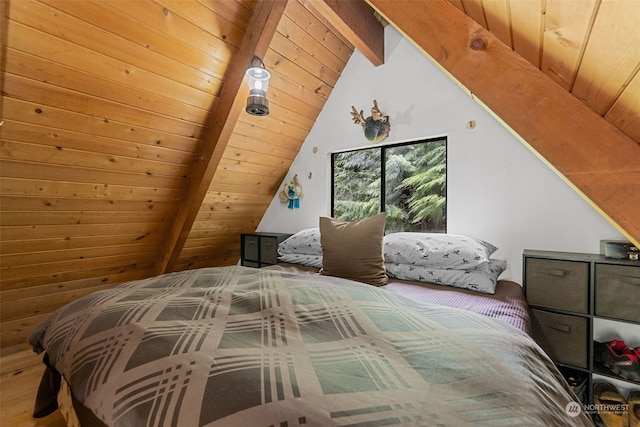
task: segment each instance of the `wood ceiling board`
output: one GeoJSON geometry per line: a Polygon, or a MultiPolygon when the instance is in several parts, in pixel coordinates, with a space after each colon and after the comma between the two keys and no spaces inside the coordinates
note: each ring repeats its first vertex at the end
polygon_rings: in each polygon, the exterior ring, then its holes
{"type": "Polygon", "coordinates": [[[342,37],[331,30],[326,19],[321,19],[311,11],[297,1],[291,1],[284,13],[293,21],[307,32],[320,43],[324,46],[345,64],[347,63],[353,52],[354,47],[349,43],[344,41],[342,37]]]}
{"type": "MultiPolygon", "coordinates": [[[[249,2],[244,3],[240,1],[218,0],[199,0],[197,1],[207,7],[225,19],[236,23],[245,28],[251,19],[252,13],[253,3],[249,2]]],[[[158,0],[163,4],[170,2],[172,0],[158,0]]]]}
{"type": "Polygon", "coordinates": [[[17,21],[46,33],[97,53],[123,62],[131,66],[178,81],[186,85],[215,95],[221,86],[220,77],[227,63],[217,60],[194,47],[182,42],[184,36],[172,36],[166,31],[159,31],[154,27],[146,25],[147,19],[151,19],[158,13],[149,13],[150,6],[138,1],[128,2],[96,3],[88,7],[80,1],[50,1],[51,8],[33,0],[22,0],[12,7],[11,19],[17,21]],[[113,8],[122,5],[125,12],[143,6],[146,12],[144,21],[133,19],[128,15],[113,8]]]}
{"type": "Polygon", "coordinates": [[[59,129],[86,134],[151,145],[159,145],[166,144],[177,148],[198,145],[192,137],[172,134],[154,129],[142,127],[107,119],[74,112],[14,98],[5,97],[3,103],[6,110],[4,119],[46,127],[53,130],[53,134],[59,129]]]}
{"type": "MultiPolygon", "coordinates": [[[[626,173],[640,171],[640,146],[627,137],[521,57],[446,1],[413,1],[388,3],[382,0],[368,0],[387,20],[393,24],[481,102],[491,112],[565,178],[581,174],[618,174],[622,184],[626,173]]],[[[613,224],[635,242],[640,241],[637,220],[637,210],[621,214],[617,205],[631,208],[635,205],[624,200],[610,199],[598,207],[613,224]]],[[[604,190],[594,187],[579,188],[580,180],[571,183],[593,204],[595,200],[602,200],[604,195],[596,193],[604,190]]]]}
{"type": "Polygon", "coordinates": [[[449,0],[450,2],[460,10],[464,12],[464,7],[462,1],[463,0],[449,0]]]}
{"type": "Polygon", "coordinates": [[[384,64],[384,26],[376,19],[370,6],[362,1],[351,1],[331,0],[309,1],[304,1],[306,7],[317,10],[317,14],[324,16],[330,25],[341,34],[371,62],[375,67],[384,64]]]}
{"type": "Polygon", "coordinates": [[[235,213],[226,213],[221,214],[204,211],[199,211],[198,221],[208,222],[212,225],[215,226],[217,220],[224,221],[238,220],[245,224],[251,229],[252,225],[256,227],[261,220],[261,218],[256,218],[253,213],[241,214],[239,215],[235,213]]]}
{"type": "Polygon", "coordinates": [[[258,143],[253,139],[239,134],[235,134],[229,145],[230,147],[248,151],[259,154],[272,156],[279,159],[286,159],[289,161],[293,161],[297,156],[298,150],[295,148],[302,144],[301,140],[294,147],[290,144],[285,145],[285,144],[278,145],[272,144],[263,140],[262,143],[258,143]]]}
{"type": "Polygon", "coordinates": [[[324,67],[335,71],[340,76],[345,66],[346,62],[334,54],[329,47],[311,36],[306,28],[302,28],[290,18],[285,16],[282,20],[278,28],[278,33],[290,40],[295,40],[295,44],[317,60],[324,67]]]}
{"type": "Polygon", "coordinates": [[[269,107],[270,105],[270,112],[269,116],[274,120],[279,121],[280,123],[301,129],[307,134],[315,122],[315,117],[307,117],[291,110],[287,104],[279,104],[270,100],[269,107]]]}
{"type": "MultiPolygon", "coordinates": [[[[253,186],[257,188],[264,186],[270,187],[270,190],[274,190],[281,183],[282,179],[276,176],[271,176],[248,174],[229,170],[221,169],[216,172],[212,185],[212,190],[216,191],[219,187],[221,183],[229,186],[230,189],[236,187],[245,188],[253,186]]],[[[271,195],[275,195],[275,191],[271,191],[271,195]]],[[[238,192],[237,190],[233,192],[238,192]]]]}
{"type": "Polygon", "coordinates": [[[605,118],[636,142],[640,144],[640,70],[625,88],[612,107],[607,113],[605,118]]]}
{"type": "Polygon", "coordinates": [[[230,163],[257,165],[261,167],[270,169],[271,168],[288,171],[291,160],[262,153],[251,150],[238,149],[238,148],[230,146],[225,152],[223,159],[226,159],[230,163]]]}
{"type": "MultiPolygon", "coordinates": [[[[117,154],[121,156],[149,160],[153,160],[186,165],[192,163],[195,155],[193,151],[197,148],[197,140],[190,140],[188,146],[182,139],[179,144],[173,144],[180,149],[165,147],[162,141],[157,141],[153,144],[144,144],[91,135],[91,151],[95,153],[112,154],[117,154]]],[[[7,140],[26,142],[46,146],[50,146],[74,149],[87,149],[87,135],[77,132],[60,129],[52,131],[49,127],[10,120],[5,120],[3,128],[3,137],[7,140]]]]}
{"type": "Polygon", "coordinates": [[[151,277],[154,261],[150,258],[143,262],[132,262],[130,254],[119,257],[111,257],[98,264],[95,260],[85,260],[81,263],[84,268],[79,270],[73,268],[74,263],[69,262],[57,263],[51,267],[34,269],[33,267],[17,267],[18,272],[11,271],[13,277],[4,277],[0,285],[2,292],[18,291],[22,288],[42,287],[46,286],[49,290],[51,285],[59,289],[65,289],[69,287],[75,287],[78,282],[84,284],[98,281],[107,283],[117,283],[118,276],[126,273],[131,281],[136,278],[151,277]]]}
{"type": "MultiPolygon", "coordinates": [[[[79,235],[71,236],[60,238],[24,240],[3,241],[0,247],[0,253],[27,253],[36,249],[42,252],[58,252],[85,248],[95,244],[94,238],[79,235]]],[[[144,240],[146,244],[150,244],[160,245],[162,242],[159,235],[148,235],[144,234],[121,234],[106,236],[100,235],[100,242],[101,246],[115,246],[126,245],[138,242],[144,240]]],[[[120,233],[132,232],[133,230],[122,229],[120,233]]]]}
{"type": "Polygon", "coordinates": [[[510,1],[510,14],[513,44],[513,49],[535,66],[540,68],[541,59],[543,26],[546,0],[531,0],[527,1],[510,1]]]}
{"type": "Polygon", "coordinates": [[[8,227],[4,227],[0,230],[3,234],[3,242],[29,242],[35,240],[52,240],[65,241],[65,244],[71,244],[69,240],[79,240],[94,239],[99,236],[105,237],[129,235],[136,236],[136,239],[149,236],[153,231],[157,229],[157,222],[149,216],[143,216],[136,222],[130,222],[103,224],[96,223],[92,224],[59,224],[55,225],[43,224],[36,224],[8,227]]]}
{"type": "Polygon", "coordinates": [[[225,74],[225,85],[218,105],[208,121],[210,131],[206,138],[199,160],[194,166],[194,172],[191,176],[184,200],[177,213],[170,233],[167,237],[167,244],[158,264],[158,273],[163,273],[172,269],[178,258],[209,187],[237,120],[244,108],[248,89],[243,89],[244,73],[253,56],[264,57],[273,38],[286,6],[286,0],[279,1],[261,1],[256,5],[238,53],[233,57],[225,74]]]}
{"type": "Polygon", "coordinates": [[[200,108],[207,108],[213,103],[214,95],[185,84],[129,64],[121,60],[112,58],[62,39],[37,31],[18,22],[12,22],[12,30],[8,33],[7,46],[39,57],[99,76],[107,78],[122,85],[135,87],[151,92],[161,92],[166,97],[200,108]]]}
{"type": "Polygon", "coordinates": [[[83,93],[88,96],[92,96],[122,104],[152,113],[156,113],[193,123],[204,123],[207,113],[207,109],[192,106],[168,98],[162,94],[153,93],[129,86],[121,85],[114,85],[112,81],[104,77],[82,71],[13,49],[8,48],[6,54],[5,73],[26,77],[46,83],[50,85],[83,93]]]}
{"type": "Polygon", "coordinates": [[[272,95],[278,96],[282,91],[291,97],[297,98],[300,102],[305,103],[320,112],[333,88],[333,87],[318,78],[287,59],[270,50],[265,64],[275,71],[272,73],[273,87],[280,89],[272,95]],[[270,60],[271,52],[278,58],[274,61],[270,60]]]}
{"type": "Polygon", "coordinates": [[[284,165],[273,166],[256,163],[244,162],[238,161],[234,159],[223,158],[219,161],[219,168],[228,171],[232,171],[249,175],[255,175],[271,177],[281,177],[288,172],[289,168],[284,165]]]}
{"type": "MultiPolygon", "coordinates": [[[[54,165],[11,160],[3,157],[2,162],[2,176],[12,178],[35,179],[46,181],[60,181],[74,183],[91,183],[98,186],[109,185],[138,186],[144,186],[150,188],[161,188],[183,190],[186,179],[178,177],[151,176],[141,172],[129,173],[118,171],[98,171],[86,168],[69,168],[62,165],[54,165]]],[[[3,206],[3,212],[10,209],[6,206],[3,206]]],[[[42,197],[53,196],[43,193],[42,197]]]]}
{"type": "MultiPolygon", "coordinates": [[[[267,195],[273,197],[279,189],[282,180],[277,177],[243,176],[243,179],[251,178],[253,180],[241,183],[232,180],[240,175],[226,172],[215,177],[212,183],[212,191],[253,194],[258,195],[267,195]]],[[[208,213],[203,213],[202,219],[198,215],[198,220],[211,220],[208,213]]],[[[261,216],[258,220],[262,218],[261,216]]]]}
{"type": "Polygon", "coordinates": [[[122,156],[92,152],[59,146],[50,146],[39,144],[17,142],[4,139],[0,143],[0,158],[51,165],[57,165],[67,168],[89,168],[94,171],[119,172],[157,176],[162,176],[174,178],[178,176],[186,176],[189,171],[189,165],[162,162],[151,160],[145,160],[122,156]]]}
{"type": "Polygon", "coordinates": [[[184,136],[201,135],[204,130],[202,125],[154,113],[145,109],[132,107],[119,103],[88,95],[76,90],[70,90],[9,73],[5,73],[5,95],[13,98],[48,106],[64,105],[66,110],[86,115],[124,123],[139,127],[144,127],[159,130],[171,134],[184,136]]]}
{"type": "MultiPolygon", "coordinates": [[[[268,130],[280,135],[291,138],[295,141],[302,141],[308,136],[309,129],[304,129],[300,127],[291,126],[283,121],[273,117],[272,115],[261,117],[257,121],[251,115],[245,114],[238,118],[238,122],[242,122],[247,125],[254,125],[256,128],[268,130]]],[[[257,140],[260,140],[259,136],[257,140]]]]}
{"type": "Polygon", "coordinates": [[[151,253],[155,252],[156,243],[136,243],[117,246],[95,246],[62,250],[29,252],[6,255],[0,255],[0,262],[3,265],[10,265],[14,268],[25,266],[30,266],[36,270],[43,264],[69,261],[73,262],[90,259],[98,259],[113,256],[118,256],[126,254],[130,256],[143,253],[151,253]]]}
{"type": "MultiPolygon", "coordinates": [[[[239,259],[240,247],[240,234],[244,232],[251,232],[247,230],[229,230],[236,237],[234,242],[229,242],[223,241],[220,246],[197,247],[193,247],[185,248],[185,256],[181,258],[179,262],[181,267],[185,269],[192,268],[219,266],[224,266],[235,265],[239,259]]],[[[202,243],[215,244],[217,240],[204,240],[202,243]]]]}
{"type": "Polygon", "coordinates": [[[79,183],[72,183],[64,181],[47,181],[29,178],[14,178],[2,177],[0,184],[0,195],[19,195],[29,197],[37,197],[43,194],[62,197],[71,194],[78,199],[88,199],[92,198],[118,200],[148,200],[156,198],[167,201],[179,201],[182,196],[182,189],[173,189],[146,187],[105,184],[79,183]]]}
{"type": "Polygon", "coordinates": [[[89,294],[112,286],[112,283],[102,283],[99,281],[93,281],[93,283],[89,284],[82,288],[69,290],[62,290],[58,289],[53,293],[47,293],[48,289],[38,289],[41,291],[39,295],[29,296],[24,295],[22,298],[15,300],[8,300],[3,297],[0,307],[0,321],[4,323],[17,320],[26,317],[36,316],[43,312],[49,313],[65,305],[70,301],[74,301],[89,294]]]}
{"type": "Polygon", "coordinates": [[[132,211],[145,211],[152,210],[162,212],[171,212],[175,210],[176,202],[168,202],[162,201],[158,202],[134,200],[90,199],[83,199],[61,198],[45,196],[34,198],[27,197],[1,196],[0,201],[3,206],[3,214],[13,212],[29,212],[36,211],[44,213],[49,212],[71,212],[75,211],[82,212],[98,211],[103,212],[132,211]]]}
{"type": "Polygon", "coordinates": [[[236,128],[234,134],[238,134],[259,142],[264,145],[273,145],[280,148],[287,149],[298,146],[305,139],[286,135],[276,132],[272,129],[268,129],[264,127],[257,126],[250,122],[237,121],[236,128]]]}
{"type": "Polygon", "coordinates": [[[483,0],[462,0],[463,9],[466,13],[469,16],[476,22],[486,29],[488,27],[485,16],[483,4],[483,0]]]}
{"type": "MultiPolygon", "coordinates": [[[[220,235],[215,233],[217,230],[213,230],[208,235],[203,233],[203,237],[196,239],[190,239],[185,245],[185,249],[191,249],[198,250],[205,247],[211,247],[228,245],[233,246],[239,246],[239,240],[237,235],[227,233],[220,235]]],[[[251,224],[247,224],[245,220],[241,219],[237,221],[243,222],[232,228],[239,230],[248,229],[257,226],[257,223],[251,224]]]]}
{"type": "MultiPolygon", "coordinates": [[[[131,265],[132,253],[127,253],[107,257],[78,259],[55,262],[48,262],[37,266],[35,269],[33,265],[26,265],[16,266],[9,268],[0,267],[0,274],[3,280],[0,283],[0,288],[3,290],[10,288],[10,283],[16,283],[12,279],[24,280],[28,281],[30,277],[35,277],[45,281],[44,283],[58,282],[62,282],[69,274],[79,278],[87,278],[95,268],[114,267],[122,268],[131,265]]],[[[156,251],[136,254],[136,264],[145,265],[152,263],[156,255],[156,251]]]]}
{"type": "Polygon", "coordinates": [[[510,22],[510,4],[509,0],[484,0],[482,2],[487,25],[487,29],[504,43],[509,46],[513,46],[510,22]]]}
{"type": "Polygon", "coordinates": [[[546,4],[546,12],[544,16],[544,31],[543,52],[541,70],[565,89],[571,90],[583,56],[584,50],[594,18],[601,0],[585,0],[580,2],[561,0],[548,0],[546,4]]]}
{"type": "Polygon", "coordinates": [[[640,16],[640,2],[633,0],[603,0],[600,5],[580,67],[572,93],[596,111],[599,115],[604,115],[613,104],[624,88],[637,72],[640,66],[640,32],[638,28],[640,16]]]}
{"type": "Polygon", "coordinates": [[[315,76],[322,81],[333,87],[339,78],[341,70],[335,69],[328,67],[293,41],[287,38],[280,33],[276,33],[270,48],[291,62],[315,76]]]}
{"type": "MultiPolygon", "coordinates": [[[[172,35],[178,39],[184,40],[188,43],[193,43],[193,47],[200,49],[210,56],[228,64],[231,58],[236,52],[242,42],[244,34],[243,28],[236,24],[243,21],[238,11],[242,10],[251,12],[247,9],[225,10],[225,3],[233,3],[231,2],[219,1],[211,7],[196,1],[183,1],[161,0],[157,2],[163,6],[163,13],[155,16],[162,21],[155,24],[151,22],[152,26],[159,28],[167,27],[173,29],[172,35]],[[179,21],[184,19],[188,24],[179,21]]],[[[131,16],[143,16],[144,12],[148,14],[148,9],[147,5],[141,5],[140,12],[132,11],[131,16]]],[[[126,2],[116,2],[120,6],[126,6],[126,2]]]]}
{"type": "MultiPolygon", "coordinates": [[[[111,285],[125,281],[134,280],[139,277],[133,264],[125,268],[109,267],[95,271],[95,278],[86,278],[74,279],[66,277],[64,283],[52,283],[45,280],[40,284],[32,282],[21,288],[3,290],[1,294],[3,302],[7,301],[16,301],[24,297],[30,298],[42,295],[51,295],[59,291],[70,291],[83,289],[89,286],[93,286],[98,282],[105,285],[111,285]]],[[[149,271],[153,264],[149,264],[143,268],[149,271]]]]}
{"type": "Polygon", "coordinates": [[[6,230],[21,226],[35,228],[43,226],[76,225],[80,226],[91,224],[97,224],[103,227],[112,224],[138,224],[142,223],[149,224],[161,223],[173,215],[162,212],[155,212],[151,211],[142,215],[138,212],[119,212],[115,213],[93,212],[47,212],[45,216],[40,212],[20,212],[19,214],[8,216],[4,214],[0,216],[0,226],[8,228],[0,228],[0,235],[5,236],[6,230]]]}

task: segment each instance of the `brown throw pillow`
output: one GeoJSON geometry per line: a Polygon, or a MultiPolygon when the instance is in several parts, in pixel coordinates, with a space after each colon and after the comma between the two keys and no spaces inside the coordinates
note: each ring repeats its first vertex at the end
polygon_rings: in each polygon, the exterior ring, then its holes
{"type": "Polygon", "coordinates": [[[388,280],[384,264],[383,247],[383,242],[386,214],[384,212],[369,218],[352,222],[342,221],[326,217],[320,217],[319,223],[323,260],[323,267],[320,274],[340,277],[377,286],[385,285],[388,280]]]}

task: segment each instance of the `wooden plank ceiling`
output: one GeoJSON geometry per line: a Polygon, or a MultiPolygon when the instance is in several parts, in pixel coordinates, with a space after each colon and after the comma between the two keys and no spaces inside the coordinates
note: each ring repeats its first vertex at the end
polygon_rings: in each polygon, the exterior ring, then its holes
{"type": "Polygon", "coordinates": [[[640,20],[640,2],[632,0],[449,0],[458,8],[535,67],[611,123],[634,141],[640,144],[640,32],[637,27],[640,20]]]}
{"type": "Polygon", "coordinates": [[[162,0],[111,1],[19,0],[2,3],[2,50],[1,205],[0,311],[3,347],[24,343],[29,330],[48,312],[80,296],[113,284],[146,277],[168,270],[235,264],[239,257],[239,234],[254,231],[354,50],[352,45],[300,1],[266,2],[219,0],[180,1],[162,0]],[[269,94],[271,113],[268,117],[252,117],[243,112],[247,89],[236,90],[253,53],[260,55],[272,74],[269,94]]]}
{"type": "MultiPolygon", "coordinates": [[[[281,2],[246,0],[91,0],[7,0],[0,2],[1,69],[0,136],[0,325],[2,349],[23,344],[31,328],[52,310],[83,295],[110,285],[166,272],[206,266],[235,264],[239,257],[239,234],[255,230],[356,46],[374,65],[383,62],[382,26],[364,1],[292,0],[281,2]],[[272,113],[267,117],[252,117],[241,111],[246,89],[239,88],[243,68],[253,54],[261,55],[272,76],[269,92],[272,113]]],[[[636,0],[452,0],[451,4],[473,18],[560,87],[635,142],[640,142],[640,35],[635,27],[640,14],[636,0]]],[[[409,27],[415,3],[394,19],[394,25],[409,27]]],[[[433,17],[420,15],[425,26],[433,17]]],[[[464,22],[459,32],[472,28],[464,22]]],[[[603,211],[612,203],[604,200],[603,211]]]]}

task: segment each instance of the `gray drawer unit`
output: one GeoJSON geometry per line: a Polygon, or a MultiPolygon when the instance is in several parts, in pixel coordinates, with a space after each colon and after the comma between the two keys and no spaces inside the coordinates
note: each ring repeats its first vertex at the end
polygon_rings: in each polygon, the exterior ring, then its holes
{"type": "Polygon", "coordinates": [[[621,378],[601,363],[595,352],[597,346],[594,342],[594,325],[599,327],[599,332],[606,325],[608,340],[616,339],[616,325],[625,330],[624,334],[631,337],[635,343],[640,337],[640,262],[607,258],[603,255],[531,250],[525,250],[523,254],[523,288],[530,307],[532,328],[532,336],[559,367],[587,373],[587,402],[593,403],[593,373],[628,383],[631,388],[637,388],[638,383],[621,378]]]}
{"type": "Polygon", "coordinates": [[[260,237],[256,235],[242,235],[241,247],[242,249],[242,257],[243,261],[253,261],[258,262],[260,258],[259,246],[260,244],[260,237]]]}
{"type": "Polygon", "coordinates": [[[527,258],[525,267],[526,281],[526,298],[532,304],[578,313],[589,313],[589,263],[548,259],[527,258]]]}
{"type": "Polygon", "coordinates": [[[555,361],[584,368],[588,368],[588,346],[587,342],[588,330],[588,318],[557,313],[535,309],[531,309],[533,337],[542,347],[549,356],[555,361]]]}
{"type": "Polygon", "coordinates": [[[631,266],[613,265],[596,263],[595,268],[595,315],[619,319],[627,320],[640,323],[640,268],[636,268],[631,266]]]}
{"type": "Polygon", "coordinates": [[[292,234],[284,233],[257,232],[253,233],[241,234],[241,265],[246,266],[260,268],[266,266],[273,265],[278,263],[278,258],[277,249],[279,244],[292,234]]]}
{"type": "Polygon", "coordinates": [[[278,257],[277,251],[279,243],[283,240],[276,238],[260,238],[260,255],[261,253],[260,261],[261,263],[274,264],[278,262],[277,255],[278,257]]]}

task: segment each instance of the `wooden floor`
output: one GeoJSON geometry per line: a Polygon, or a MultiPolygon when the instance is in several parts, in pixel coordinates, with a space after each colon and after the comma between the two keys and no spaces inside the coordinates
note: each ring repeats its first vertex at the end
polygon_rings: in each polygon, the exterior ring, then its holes
{"type": "Polygon", "coordinates": [[[33,407],[37,390],[44,368],[41,355],[36,355],[27,345],[23,347],[3,349],[0,359],[0,427],[67,427],[59,411],[53,413],[45,418],[37,419],[32,418],[33,407]]]}

